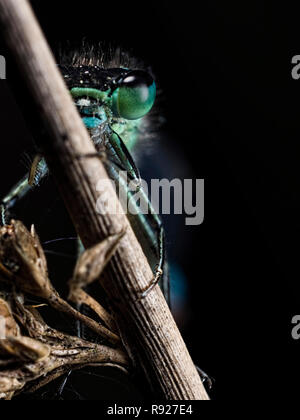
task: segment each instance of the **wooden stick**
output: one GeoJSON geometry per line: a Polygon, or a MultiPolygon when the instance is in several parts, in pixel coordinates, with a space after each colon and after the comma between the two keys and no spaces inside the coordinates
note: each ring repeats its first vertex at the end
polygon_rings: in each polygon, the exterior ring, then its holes
{"type": "Polygon", "coordinates": [[[156,287],[144,300],[138,301],[139,292],[149,285],[153,277],[153,273],[126,217],[121,211],[116,214],[96,214],[96,201],[106,196],[113,200],[119,210],[120,206],[116,193],[99,158],[90,157],[95,153],[95,148],[77,112],[30,6],[27,0],[0,0],[0,19],[2,23],[2,34],[6,39],[11,51],[17,62],[39,112],[35,117],[40,119],[47,132],[47,136],[37,140],[44,151],[48,164],[85,247],[90,247],[110,235],[119,233],[125,228],[127,233],[121,241],[117,251],[107,268],[103,284],[113,306],[122,335],[131,355],[139,358],[153,387],[157,393],[166,399],[181,400],[208,400],[207,394],[159,287],[156,287]],[[100,180],[104,190],[100,194],[96,188],[100,180]]]}

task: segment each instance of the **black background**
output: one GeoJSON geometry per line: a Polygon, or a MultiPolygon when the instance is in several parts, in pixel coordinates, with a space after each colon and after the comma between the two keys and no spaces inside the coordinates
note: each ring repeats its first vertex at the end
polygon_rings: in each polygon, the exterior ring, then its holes
{"type": "MultiPolygon", "coordinates": [[[[196,363],[216,379],[216,395],[218,399],[233,398],[238,393],[245,398],[263,395],[270,390],[293,392],[292,382],[300,373],[297,364],[299,345],[291,339],[291,318],[299,312],[298,240],[300,228],[299,122],[299,103],[300,83],[291,79],[291,58],[300,52],[300,33],[296,9],[288,6],[269,6],[264,2],[254,2],[250,5],[217,1],[202,2],[197,6],[164,2],[129,2],[105,4],[97,1],[79,2],[53,1],[31,1],[51,46],[56,49],[67,40],[74,46],[84,37],[93,42],[101,40],[120,40],[120,44],[151,64],[164,94],[163,112],[166,118],[164,147],[165,159],[176,154],[188,165],[186,173],[195,178],[205,178],[205,223],[199,227],[185,228],[178,241],[180,253],[176,252],[176,228],[171,223],[169,244],[187,274],[191,289],[190,310],[192,314],[190,322],[184,330],[184,337],[196,363]]],[[[19,162],[21,151],[27,146],[29,135],[25,131],[19,112],[7,97],[7,89],[1,81],[4,100],[0,102],[2,131],[1,138],[1,192],[11,186],[10,175],[16,180],[23,170],[19,162]]]]}

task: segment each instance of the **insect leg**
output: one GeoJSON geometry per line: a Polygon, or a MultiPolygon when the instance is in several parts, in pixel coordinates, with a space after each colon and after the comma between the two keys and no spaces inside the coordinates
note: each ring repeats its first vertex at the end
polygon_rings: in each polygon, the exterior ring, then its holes
{"type": "MultiPolygon", "coordinates": [[[[162,290],[169,304],[170,302],[169,281],[168,270],[168,266],[165,255],[165,236],[164,231],[160,217],[156,213],[148,197],[143,191],[141,187],[141,183],[140,174],[129,151],[120,136],[114,133],[110,137],[109,143],[113,152],[110,156],[106,156],[110,165],[106,164],[107,169],[112,179],[118,182],[120,188],[125,191],[129,201],[135,193],[140,191],[140,198],[149,210],[147,216],[139,213],[138,209],[135,215],[127,214],[130,222],[141,244],[149,261],[149,253],[151,254],[150,259],[153,259],[153,254],[157,262],[153,280],[146,289],[142,291],[140,299],[145,298],[162,279],[162,290]],[[129,176],[136,183],[136,191],[129,190],[127,182],[119,174],[120,169],[126,171],[129,176]]],[[[84,157],[93,157],[97,155],[93,154],[84,157]]]]}
{"type": "Polygon", "coordinates": [[[45,161],[42,156],[38,154],[39,155],[36,155],[31,166],[31,168],[28,177],[28,184],[32,187],[37,186],[40,182],[46,168],[47,167],[45,161]]]}
{"type": "Polygon", "coordinates": [[[196,365],[195,366],[196,368],[203,384],[207,384],[208,389],[211,390],[213,387],[215,380],[208,375],[201,369],[196,365]]]}
{"type": "Polygon", "coordinates": [[[141,180],[140,173],[136,165],[132,156],[127,147],[121,138],[117,133],[113,132],[109,139],[110,149],[105,145],[105,149],[101,148],[97,148],[97,153],[93,153],[82,156],[78,156],[79,159],[88,158],[99,157],[106,166],[108,166],[108,164],[113,165],[117,168],[122,171],[126,171],[130,179],[136,182],[138,189],[140,186],[141,180]]]}
{"type": "Polygon", "coordinates": [[[121,138],[118,134],[114,132],[110,137],[110,143],[116,155],[119,160],[120,164],[113,161],[117,166],[128,173],[130,178],[135,181],[139,187],[141,179],[140,173],[136,165],[132,156],[127,147],[121,138]]]}
{"type": "Polygon", "coordinates": [[[168,303],[170,304],[170,291],[168,269],[168,265],[166,257],[165,234],[163,227],[162,222],[159,216],[155,213],[151,206],[151,210],[150,216],[153,221],[155,226],[152,228],[156,229],[156,245],[158,261],[154,277],[146,289],[142,291],[140,298],[141,299],[145,298],[155,287],[161,280],[161,287],[164,295],[168,303]]]}
{"type": "MultiPolygon", "coordinates": [[[[144,299],[162,279],[162,290],[169,304],[170,304],[169,278],[168,273],[168,267],[165,255],[165,235],[161,220],[155,211],[148,197],[141,188],[141,181],[140,174],[129,151],[120,136],[115,133],[110,138],[110,143],[120,162],[117,166],[127,171],[132,180],[136,181],[137,187],[136,192],[140,191],[140,199],[145,202],[149,210],[147,217],[138,214],[135,218],[139,220],[138,224],[133,217],[129,217],[129,218],[136,233],[143,246],[145,240],[150,243],[150,247],[156,253],[156,257],[158,260],[153,280],[149,286],[143,291],[142,291],[140,299],[144,299]],[[141,240],[141,231],[143,230],[143,237],[141,240]],[[152,233],[154,229],[155,234],[152,233]]],[[[113,178],[117,178],[115,171],[111,169],[109,171],[113,178]]],[[[133,192],[128,192],[129,199],[133,192]]],[[[119,176],[119,182],[122,181],[119,176]]],[[[123,186],[126,190],[126,185],[123,186]]]]}
{"type": "Polygon", "coordinates": [[[0,221],[1,225],[6,225],[9,221],[9,210],[14,207],[17,202],[19,201],[31,191],[34,187],[38,186],[40,182],[48,173],[48,169],[45,160],[39,155],[34,159],[32,167],[29,173],[20,181],[16,184],[4,198],[0,203],[0,207],[1,219],[0,221]]]}

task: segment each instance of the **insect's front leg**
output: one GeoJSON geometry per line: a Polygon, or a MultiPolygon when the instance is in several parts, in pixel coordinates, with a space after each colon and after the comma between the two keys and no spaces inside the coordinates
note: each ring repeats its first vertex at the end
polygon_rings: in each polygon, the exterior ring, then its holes
{"type": "Polygon", "coordinates": [[[22,180],[17,183],[3,199],[0,204],[0,216],[1,214],[0,224],[3,226],[9,223],[10,219],[9,214],[9,210],[13,208],[16,204],[19,201],[29,193],[34,187],[38,186],[41,181],[48,173],[48,169],[45,161],[41,155],[37,155],[34,159],[30,171],[22,180]]]}
{"type": "Polygon", "coordinates": [[[125,144],[121,138],[117,133],[113,132],[111,136],[109,141],[112,148],[116,156],[115,160],[112,155],[110,158],[111,163],[113,164],[121,170],[126,171],[128,175],[130,180],[135,182],[138,190],[141,186],[141,178],[140,173],[130,152],[125,144]]]}
{"type": "Polygon", "coordinates": [[[9,223],[9,210],[14,207],[17,201],[27,194],[31,189],[31,186],[29,186],[28,181],[28,175],[26,175],[22,180],[18,182],[4,198],[1,203],[0,205],[1,211],[1,225],[3,226],[9,223]]]}

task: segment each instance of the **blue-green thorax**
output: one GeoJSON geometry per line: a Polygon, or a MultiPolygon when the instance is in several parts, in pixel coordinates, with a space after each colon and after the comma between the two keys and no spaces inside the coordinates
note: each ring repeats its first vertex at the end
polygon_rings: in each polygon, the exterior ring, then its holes
{"type": "Polygon", "coordinates": [[[100,145],[105,137],[109,139],[113,132],[117,133],[122,139],[129,150],[132,150],[138,141],[140,130],[142,122],[142,118],[135,120],[128,120],[120,118],[114,116],[112,110],[112,98],[110,95],[110,90],[103,92],[95,89],[83,88],[73,88],[71,91],[74,101],[86,127],[89,131],[92,139],[96,146],[100,145]]]}

